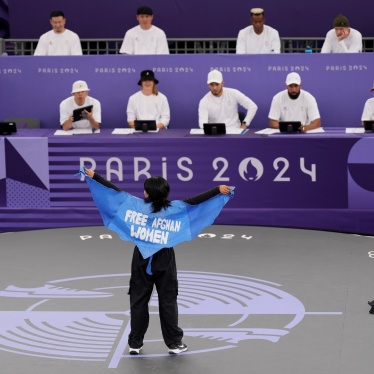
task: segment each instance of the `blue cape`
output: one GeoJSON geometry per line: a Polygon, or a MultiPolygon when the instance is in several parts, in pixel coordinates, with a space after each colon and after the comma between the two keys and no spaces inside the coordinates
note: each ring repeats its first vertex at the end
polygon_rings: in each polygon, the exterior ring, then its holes
{"type": "Polygon", "coordinates": [[[115,191],[86,176],[82,167],[80,174],[84,175],[91,192],[94,201],[101,215],[104,225],[109,229],[117,232],[121,239],[132,242],[137,245],[144,259],[148,258],[161,249],[167,247],[172,247],[180,243],[191,240],[199,234],[203,229],[212,224],[224,206],[233,196],[233,191],[228,195],[220,194],[198,205],[190,205],[182,201],[176,200],[171,202],[171,206],[166,209],[153,214],[151,203],[147,203],[143,200],[123,191],[115,191]]]}

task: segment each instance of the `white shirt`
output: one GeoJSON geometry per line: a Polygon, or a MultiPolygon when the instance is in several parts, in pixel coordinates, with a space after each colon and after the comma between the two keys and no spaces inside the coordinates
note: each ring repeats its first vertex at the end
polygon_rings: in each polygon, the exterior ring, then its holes
{"type": "Polygon", "coordinates": [[[210,91],[200,100],[198,111],[199,117],[199,127],[202,128],[204,123],[225,123],[226,127],[239,128],[241,125],[238,115],[238,104],[248,110],[244,120],[247,126],[249,126],[257,111],[258,107],[252,100],[239,91],[235,89],[223,87],[223,91],[222,95],[218,97],[213,95],[210,91]]]}
{"type": "Polygon", "coordinates": [[[34,52],[34,56],[51,56],[74,55],[82,55],[82,50],[79,38],[77,34],[67,29],[62,33],[57,33],[51,30],[41,36],[38,42],[38,44],[34,52]]]}
{"type": "Polygon", "coordinates": [[[364,106],[364,108],[361,119],[363,121],[367,121],[374,120],[374,98],[371,98],[367,100],[364,106]]]}
{"type": "Polygon", "coordinates": [[[131,29],[126,32],[120,51],[121,54],[143,55],[158,54],[169,54],[169,50],[167,40],[164,31],[157,27],[153,25],[147,30],[143,30],[139,25],[131,29]]]}
{"type": "MultiPolygon", "coordinates": [[[[68,118],[72,116],[73,110],[87,106],[93,105],[92,111],[93,117],[98,123],[101,123],[101,105],[99,101],[91,97],[87,96],[83,105],[80,106],[76,104],[73,95],[60,103],[60,125],[62,125],[68,118]]],[[[87,129],[92,128],[91,124],[90,124],[89,120],[83,119],[84,120],[77,121],[72,123],[72,127],[75,129],[87,129]]]]}
{"type": "Polygon", "coordinates": [[[155,120],[157,124],[163,123],[166,128],[170,121],[170,111],[168,101],[165,95],[159,92],[157,95],[145,95],[140,91],[129,97],[127,108],[127,121],[130,122],[136,120],[155,120]]]}
{"type": "Polygon", "coordinates": [[[335,29],[330,30],[327,34],[323,45],[320,53],[355,53],[362,52],[362,36],[360,32],[354,29],[350,28],[350,32],[347,38],[346,38],[339,42],[337,35],[336,37],[335,29]]]}
{"type": "Polygon", "coordinates": [[[259,35],[256,34],[253,28],[253,26],[249,26],[239,31],[237,42],[236,49],[236,54],[257,54],[276,53],[280,53],[280,49],[281,45],[278,31],[271,27],[264,24],[263,32],[259,35]]]}
{"type": "Polygon", "coordinates": [[[320,116],[317,103],[314,97],[306,91],[300,89],[300,94],[298,98],[294,100],[289,98],[288,91],[286,90],[280,92],[273,97],[268,117],[273,120],[280,121],[299,121],[303,124],[310,124],[314,120],[320,118],[320,116]]]}

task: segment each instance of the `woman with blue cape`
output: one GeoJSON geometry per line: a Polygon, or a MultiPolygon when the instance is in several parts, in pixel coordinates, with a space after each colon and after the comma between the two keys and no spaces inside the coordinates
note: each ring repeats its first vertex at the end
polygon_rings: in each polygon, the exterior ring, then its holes
{"type": "Polygon", "coordinates": [[[149,315],[148,304],[155,285],[158,295],[160,323],[164,341],[168,348],[169,354],[176,354],[186,351],[187,347],[182,341],[183,331],[178,325],[178,308],[177,301],[178,289],[177,270],[173,245],[184,241],[193,239],[203,228],[211,224],[229,199],[233,196],[233,187],[221,185],[198,195],[181,201],[168,201],[170,186],[164,178],[157,176],[152,176],[144,181],[144,199],[137,198],[123,191],[97,173],[84,167],[84,174],[89,185],[95,202],[98,207],[106,226],[115,231],[125,240],[130,240],[136,244],[133,254],[129,292],[130,297],[131,331],[128,338],[129,354],[139,354],[143,346],[143,340],[149,324],[149,315]],[[163,229],[167,226],[170,237],[169,246],[162,247],[161,236],[151,231],[159,224],[163,229]],[[111,216],[108,212],[108,206],[115,200],[113,211],[120,219],[111,216]],[[143,235],[141,230],[139,236],[134,228],[136,222],[140,229],[149,230],[143,235]],[[126,223],[130,228],[119,228],[119,224],[126,227],[126,223]],[[147,221],[151,222],[146,229],[147,221]],[[100,191],[94,192],[98,186],[100,191]],[[127,234],[122,230],[128,230],[127,234]]]}

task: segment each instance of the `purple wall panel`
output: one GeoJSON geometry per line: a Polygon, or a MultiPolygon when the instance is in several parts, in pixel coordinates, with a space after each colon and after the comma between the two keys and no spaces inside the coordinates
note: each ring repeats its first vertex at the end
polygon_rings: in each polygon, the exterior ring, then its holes
{"type": "MultiPolygon", "coordinates": [[[[319,135],[286,135],[258,136],[251,131],[241,136],[210,137],[189,135],[188,130],[169,130],[154,134],[110,135],[111,130],[104,130],[99,134],[65,137],[53,136],[54,131],[47,133],[41,128],[39,138],[26,135],[37,134],[37,130],[22,130],[6,139],[6,144],[23,145],[18,157],[27,159],[28,152],[38,145],[39,155],[34,154],[32,159],[49,160],[44,168],[32,168],[33,175],[26,174],[16,182],[8,176],[12,174],[11,166],[4,170],[7,186],[0,182],[0,231],[13,231],[59,227],[101,225],[101,220],[93,203],[86,183],[74,176],[84,159],[87,166],[95,165],[97,171],[120,187],[137,196],[142,196],[143,183],[148,174],[165,176],[171,184],[171,199],[182,199],[220,184],[227,184],[236,186],[235,197],[225,208],[215,223],[310,228],[374,234],[373,196],[374,188],[367,180],[373,168],[370,153],[374,147],[374,138],[373,134],[355,135],[345,134],[344,129],[335,129],[319,135]],[[35,187],[35,178],[44,179],[48,175],[49,189],[35,187]],[[361,206],[362,195],[367,200],[366,206],[361,206]]],[[[14,157],[14,148],[10,154],[5,147],[4,157],[14,157]]],[[[21,168],[29,163],[18,160],[17,165],[21,168]]],[[[11,160],[6,160],[6,165],[11,165],[11,160]]],[[[4,144],[4,138],[0,138],[0,144],[4,144]]]]}
{"type": "MultiPolygon", "coordinates": [[[[334,208],[347,209],[347,164],[340,161],[347,158],[347,154],[358,138],[338,139],[326,139],[322,142],[312,141],[308,138],[298,139],[273,137],[268,139],[240,137],[234,139],[193,136],[172,139],[154,138],[151,134],[135,139],[131,136],[117,138],[96,136],[74,137],[68,140],[57,137],[50,138],[49,143],[51,190],[51,206],[56,207],[70,205],[73,200],[75,206],[92,206],[91,196],[79,179],[72,176],[79,168],[81,158],[93,160],[97,171],[105,177],[110,168],[107,164],[110,158],[114,158],[120,162],[120,169],[123,173],[123,181],[112,175],[112,182],[128,192],[141,197],[146,174],[136,180],[136,170],[145,168],[149,164],[148,174],[165,176],[172,187],[170,197],[174,199],[183,199],[197,194],[218,184],[228,184],[236,186],[236,196],[230,203],[230,208],[240,208],[245,204],[246,208],[298,208],[303,209],[334,208]],[[316,180],[303,171],[301,166],[302,158],[306,169],[311,170],[314,164],[316,169],[316,180]],[[186,181],[190,173],[192,178],[186,181]],[[329,162],[325,161],[329,154],[329,162]]],[[[117,170],[117,163],[113,162],[112,168],[117,170]]],[[[85,164],[90,168],[90,161],[85,164]]]]}
{"type": "MultiPolygon", "coordinates": [[[[179,0],[170,1],[164,0],[149,0],[145,3],[153,8],[155,15],[154,24],[162,28],[169,38],[236,38],[240,29],[249,25],[249,9],[255,6],[265,7],[267,23],[278,30],[282,37],[324,37],[327,31],[332,28],[333,19],[341,12],[349,18],[352,27],[361,31],[364,36],[373,36],[372,23],[372,15],[370,11],[365,11],[370,7],[369,3],[362,0],[354,2],[347,2],[334,6],[327,7],[325,1],[321,0],[302,2],[295,0],[280,1],[270,0],[263,2],[251,3],[240,0],[223,1],[209,0],[191,0],[187,1],[179,0]]],[[[65,12],[67,20],[67,27],[78,33],[81,38],[122,38],[127,30],[137,24],[136,17],[136,9],[141,5],[145,5],[143,0],[66,0],[62,3],[58,0],[9,0],[9,17],[12,38],[38,38],[42,34],[50,29],[49,16],[52,10],[59,9],[65,12]],[[82,11],[86,14],[82,18],[82,11]]]]}
{"type": "Polygon", "coordinates": [[[278,92],[285,89],[285,78],[290,71],[297,71],[301,75],[303,88],[313,94],[317,99],[324,127],[354,127],[359,126],[364,103],[370,96],[369,90],[372,86],[374,71],[374,60],[372,54],[335,54],[329,55],[311,54],[253,55],[181,55],[159,56],[123,56],[115,55],[60,57],[12,57],[0,58],[0,94],[2,101],[0,108],[0,119],[17,116],[36,117],[40,118],[42,127],[59,129],[59,103],[70,95],[73,81],[82,79],[87,81],[90,88],[90,95],[100,100],[102,107],[103,128],[127,127],[126,116],[127,99],[140,88],[137,84],[141,70],[152,69],[159,80],[159,90],[168,97],[171,111],[171,128],[190,128],[198,126],[198,103],[208,90],[206,83],[207,73],[214,68],[222,70],[226,87],[237,88],[251,98],[260,107],[251,125],[254,129],[268,127],[268,113],[272,97],[278,92]]]}

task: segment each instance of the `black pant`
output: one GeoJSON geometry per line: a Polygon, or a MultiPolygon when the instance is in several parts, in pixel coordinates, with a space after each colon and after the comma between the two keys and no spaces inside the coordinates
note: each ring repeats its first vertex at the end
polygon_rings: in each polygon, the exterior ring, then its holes
{"type": "Polygon", "coordinates": [[[147,274],[146,271],[149,259],[144,259],[137,247],[135,247],[132,262],[129,294],[130,296],[131,330],[128,340],[129,346],[133,348],[140,348],[143,344],[143,340],[149,324],[149,313],[148,304],[153,291],[153,287],[155,284],[158,295],[160,321],[163,338],[166,345],[179,343],[182,339],[183,335],[183,330],[178,327],[178,309],[177,300],[178,288],[177,273],[174,248],[164,248],[153,255],[152,264],[152,275],[147,274]]]}

